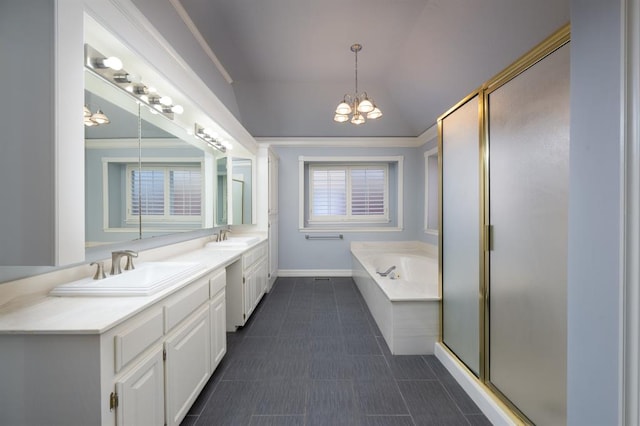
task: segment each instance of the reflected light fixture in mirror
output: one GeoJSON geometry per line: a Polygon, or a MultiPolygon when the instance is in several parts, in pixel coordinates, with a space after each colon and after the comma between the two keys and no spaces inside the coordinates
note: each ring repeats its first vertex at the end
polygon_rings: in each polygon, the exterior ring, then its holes
{"type": "Polygon", "coordinates": [[[83,117],[85,126],[90,127],[99,125],[104,124],[109,124],[110,122],[109,118],[105,115],[103,111],[98,107],[95,113],[92,113],[88,105],[83,106],[83,117]]]}
{"type": "Polygon", "coordinates": [[[209,129],[205,128],[197,123],[195,123],[194,128],[194,136],[205,142],[210,146],[224,153],[230,145],[227,141],[221,141],[215,137],[214,133],[209,129]]]}

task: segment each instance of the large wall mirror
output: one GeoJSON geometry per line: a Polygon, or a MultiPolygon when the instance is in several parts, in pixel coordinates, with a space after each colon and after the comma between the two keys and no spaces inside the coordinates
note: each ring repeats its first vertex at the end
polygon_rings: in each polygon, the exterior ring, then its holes
{"type": "Polygon", "coordinates": [[[154,113],[147,106],[137,103],[133,98],[89,71],[85,73],[85,103],[92,113],[100,112],[108,118],[108,123],[99,124],[85,128],[85,231],[87,247],[200,229],[213,226],[214,182],[206,178],[215,162],[212,152],[208,152],[188,142],[194,138],[177,124],[160,114],[154,113]]]}
{"type": "Polygon", "coordinates": [[[148,64],[90,17],[85,14],[85,39],[86,47],[85,76],[85,114],[104,114],[109,122],[85,127],[85,240],[87,249],[135,240],[229,225],[253,223],[254,155],[241,145],[233,142],[229,134],[191,101],[188,93],[181,93],[158,72],[163,64],[148,64]],[[123,66],[118,75],[125,75],[146,87],[151,96],[158,93],[172,97],[174,105],[181,105],[181,112],[165,114],[155,109],[137,92],[128,89],[130,80],[123,82],[95,68],[92,54],[104,55],[101,61],[113,55],[120,58],[123,66]],[[217,149],[209,142],[194,135],[194,125],[207,127],[226,148],[217,149]]]}

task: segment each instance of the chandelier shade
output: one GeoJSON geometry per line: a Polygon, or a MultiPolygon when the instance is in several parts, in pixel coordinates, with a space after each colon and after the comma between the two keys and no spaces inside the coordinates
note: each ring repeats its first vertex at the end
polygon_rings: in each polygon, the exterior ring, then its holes
{"type": "Polygon", "coordinates": [[[362,93],[358,92],[358,79],[357,56],[359,51],[362,50],[362,45],[357,43],[352,45],[350,49],[355,55],[355,92],[350,94],[345,94],[342,100],[335,109],[334,121],[339,123],[350,122],[355,125],[359,125],[365,123],[367,119],[376,119],[382,116],[382,111],[376,105],[372,98],[369,97],[366,92],[362,93]]]}

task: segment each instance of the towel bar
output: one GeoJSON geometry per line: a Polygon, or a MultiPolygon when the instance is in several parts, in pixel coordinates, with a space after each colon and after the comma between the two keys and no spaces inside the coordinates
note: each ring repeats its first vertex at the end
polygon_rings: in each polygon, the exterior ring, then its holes
{"type": "Polygon", "coordinates": [[[312,235],[306,234],[304,239],[311,240],[331,240],[338,239],[342,240],[344,238],[343,234],[333,235],[312,235]]]}

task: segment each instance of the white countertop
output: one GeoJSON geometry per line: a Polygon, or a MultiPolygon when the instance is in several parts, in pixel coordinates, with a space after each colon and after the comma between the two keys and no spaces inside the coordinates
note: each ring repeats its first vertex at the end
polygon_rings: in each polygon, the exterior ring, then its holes
{"type": "Polygon", "coordinates": [[[245,247],[223,248],[201,248],[164,260],[169,261],[194,262],[201,264],[203,268],[192,275],[178,281],[173,285],[149,296],[97,297],[64,297],[40,295],[24,296],[0,307],[0,334],[99,334],[104,332],[179,290],[188,284],[218,268],[224,267],[240,259],[242,254],[266,240],[263,236],[258,242],[245,247]]]}

